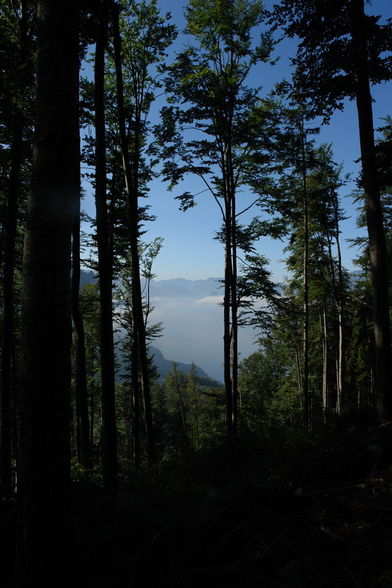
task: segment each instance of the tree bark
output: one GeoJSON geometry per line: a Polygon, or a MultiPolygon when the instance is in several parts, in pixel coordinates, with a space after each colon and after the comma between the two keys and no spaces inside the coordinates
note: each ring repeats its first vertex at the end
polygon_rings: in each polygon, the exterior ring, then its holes
{"type": "Polygon", "coordinates": [[[14,118],[14,130],[11,148],[11,168],[10,173],[5,231],[3,283],[3,323],[1,357],[1,378],[0,382],[1,396],[1,432],[0,445],[1,449],[0,460],[1,468],[0,472],[1,480],[0,487],[1,495],[9,497],[12,493],[13,484],[11,462],[11,428],[12,416],[11,411],[12,401],[12,356],[14,344],[13,330],[14,326],[14,281],[18,206],[20,187],[20,179],[22,163],[22,153],[23,119],[21,114],[17,113],[14,118]]]}
{"type": "Polygon", "coordinates": [[[362,179],[365,195],[365,205],[369,242],[370,261],[372,276],[373,310],[375,350],[375,390],[377,406],[380,417],[388,420],[392,419],[392,405],[391,382],[392,372],[388,290],[387,257],[382,209],[381,204],[375,150],[372,103],[368,67],[368,56],[364,7],[364,0],[352,0],[352,37],[354,50],[356,75],[356,101],[358,114],[362,170],[362,179]]]}
{"type": "MultiPolygon", "coordinates": [[[[7,497],[11,496],[13,490],[12,467],[12,413],[14,403],[12,373],[12,361],[14,346],[14,281],[16,250],[16,243],[21,173],[23,161],[23,132],[25,124],[24,116],[17,106],[15,106],[12,129],[11,160],[8,190],[6,220],[4,228],[3,289],[3,323],[1,353],[0,399],[0,412],[1,416],[0,427],[0,494],[7,497]]],[[[21,15],[19,27],[20,47],[20,63],[23,67],[26,57],[27,35],[27,10],[26,3],[24,0],[21,4],[21,15]]]]}
{"type": "MultiPolygon", "coordinates": [[[[87,469],[90,464],[91,451],[90,444],[90,430],[88,408],[88,395],[86,365],[85,334],[83,317],[81,313],[79,292],[80,288],[80,199],[79,197],[75,206],[72,239],[72,315],[76,338],[76,384],[75,388],[76,396],[77,442],[77,450],[79,463],[87,469]]],[[[77,181],[80,181],[80,168],[79,171],[77,181]]]]}
{"type": "Polygon", "coordinates": [[[303,419],[306,430],[310,430],[311,426],[310,409],[309,376],[309,280],[308,276],[309,270],[309,222],[308,199],[306,159],[306,141],[303,116],[301,118],[301,126],[300,130],[301,136],[301,155],[303,202],[303,230],[304,234],[303,239],[304,243],[303,256],[303,350],[303,419]]]}
{"type": "Polygon", "coordinates": [[[237,282],[237,237],[235,189],[233,175],[233,166],[231,152],[231,132],[232,116],[231,111],[229,107],[228,112],[224,113],[221,132],[222,136],[221,164],[224,194],[224,235],[225,257],[224,292],[224,379],[226,399],[227,427],[227,436],[229,443],[234,442],[237,436],[238,420],[238,317],[237,282]]]}
{"type": "MultiPolygon", "coordinates": [[[[119,16],[117,4],[113,3],[113,22],[115,57],[117,94],[118,116],[123,167],[126,190],[128,197],[129,219],[129,241],[131,257],[132,285],[133,352],[132,362],[136,363],[137,369],[133,369],[134,402],[138,399],[141,391],[143,400],[147,445],[147,455],[150,462],[155,460],[155,452],[153,434],[152,412],[145,324],[143,312],[143,305],[140,275],[139,240],[139,207],[138,200],[139,194],[140,150],[141,137],[140,135],[141,113],[135,112],[135,125],[132,163],[129,156],[129,149],[126,131],[126,122],[124,104],[124,92],[121,51],[121,39],[119,29],[119,16]]],[[[134,404],[135,408],[140,405],[134,404]]]]}
{"type": "Polygon", "coordinates": [[[335,224],[336,238],[335,236],[337,250],[338,270],[337,296],[338,324],[338,362],[337,385],[337,397],[336,410],[337,414],[341,415],[343,410],[344,394],[344,378],[345,374],[344,351],[344,320],[343,279],[342,260],[339,233],[340,235],[339,223],[338,204],[337,195],[335,194],[333,203],[335,220],[335,224]]]}
{"type": "Polygon", "coordinates": [[[79,65],[78,42],[78,1],[72,0],[66,3],[47,0],[39,0],[37,17],[38,59],[37,82],[36,127],[31,193],[27,214],[23,268],[22,319],[23,378],[20,402],[20,440],[18,466],[19,533],[18,556],[18,586],[68,585],[66,556],[67,548],[65,527],[68,514],[70,482],[70,447],[69,424],[71,355],[71,237],[74,207],[78,194],[78,185],[75,181],[79,161],[78,80],[79,65]]]}
{"type": "Polygon", "coordinates": [[[231,207],[231,243],[232,273],[230,286],[231,310],[231,356],[230,360],[232,384],[232,408],[233,438],[236,438],[238,431],[238,298],[237,287],[238,279],[237,256],[237,229],[236,206],[236,201],[233,172],[233,166],[231,144],[231,133],[230,136],[230,142],[228,152],[228,170],[231,207]]]}
{"type": "Polygon", "coordinates": [[[229,443],[233,441],[235,435],[233,417],[233,394],[232,396],[233,385],[231,367],[231,296],[232,270],[232,263],[229,238],[230,232],[230,221],[227,217],[230,213],[226,208],[225,235],[225,261],[224,284],[224,298],[223,302],[224,312],[224,381],[226,400],[226,413],[227,435],[229,443]]]}
{"type": "Polygon", "coordinates": [[[95,103],[96,155],[95,190],[98,255],[98,268],[100,299],[100,331],[102,406],[103,476],[106,493],[114,493],[117,488],[117,438],[115,408],[115,373],[113,327],[112,293],[113,263],[111,254],[107,208],[106,153],[105,108],[104,72],[105,68],[105,51],[107,32],[108,6],[108,0],[101,0],[100,4],[96,46],[94,79],[95,83],[94,99],[95,103]]]}
{"type": "Polygon", "coordinates": [[[331,195],[334,214],[334,223],[335,239],[337,251],[338,276],[336,281],[334,261],[332,250],[332,237],[327,228],[328,251],[334,298],[335,306],[337,311],[338,325],[338,351],[336,363],[336,414],[341,415],[343,410],[344,392],[344,375],[345,371],[344,358],[344,325],[343,272],[341,251],[339,233],[340,235],[339,222],[339,211],[337,195],[333,193],[331,195]]]}
{"type": "Polygon", "coordinates": [[[329,406],[329,387],[328,385],[329,359],[328,338],[327,323],[326,300],[324,299],[322,307],[322,315],[321,319],[322,333],[323,364],[323,378],[322,382],[323,406],[323,418],[326,423],[329,406]]]}

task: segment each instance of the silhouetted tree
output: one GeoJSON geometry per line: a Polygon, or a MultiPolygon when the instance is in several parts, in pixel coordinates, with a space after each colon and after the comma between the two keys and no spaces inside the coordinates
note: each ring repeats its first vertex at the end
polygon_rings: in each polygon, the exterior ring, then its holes
{"type": "Polygon", "coordinates": [[[78,108],[78,84],[79,66],[78,43],[78,1],[72,0],[66,4],[47,0],[39,0],[37,14],[38,58],[37,81],[36,126],[31,197],[28,208],[23,266],[23,377],[20,404],[20,449],[18,465],[19,531],[18,586],[36,586],[51,583],[61,586],[67,584],[67,567],[62,559],[66,553],[65,524],[68,513],[70,470],[69,404],[70,400],[71,302],[71,233],[76,199],[80,196],[77,175],[79,160],[78,108]]]}
{"type": "MultiPolygon", "coordinates": [[[[263,103],[257,90],[246,87],[247,76],[256,62],[267,62],[272,48],[270,34],[263,32],[256,46],[251,43],[252,28],[262,23],[264,10],[261,2],[251,0],[235,2],[200,0],[192,0],[187,7],[187,30],[197,43],[179,54],[166,84],[171,96],[171,102],[177,105],[163,109],[163,123],[159,137],[166,146],[167,161],[165,167],[166,177],[175,185],[187,172],[201,177],[205,191],[209,191],[218,204],[222,218],[222,226],[219,236],[224,245],[224,300],[223,304],[224,322],[224,374],[227,414],[227,434],[230,441],[236,437],[238,414],[238,297],[237,286],[238,276],[237,259],[239,246],[237,241],[238,218],[242,211],[238,211],[237,194],[240,186],[248,186],[259,195],[263,193],[265,175],[264,160],[266,140],[273,121],[267,102],[263,103]],[[205,134],[201,139],[185,132],[189,127],[205,134]],[[180,123],[184,135],[180,135],[175,123],[180,123]]],[[[184,210],[196,204],[193,195],[186,191],[179,199],[184,210]]]]}
{"type": "Polygon", "coordinates": [[[390,65],[390,54],[392,47],[390,24],[381,25],[378,17],[366,15],[364,8],[364,0],[334,0],[329,2],[306,0],[284,0],[275,8],[275,18],[290,37],[298,36],[300,40],[295,63],[299,69],[298,81],[314,114],[322,114],[328,118],[335,108],[342,108],[344,98],[348,97],[356,99],[358,115],[362,170],[361,182],[365,192],[365,204],[369,242],[369,250],[372,275],[373,315],[375,346],[375,382],[380,416],[390,419],[392,415],[392,396],[390,388],[392,363],[391,354],[386,248],[375,151],[370,83],[379,83],[392,78],[392,69],[390,65]]]}
{"type": "Polygon", "coordinates": [[[112,299],[113,261],[108,213],[107,194],[106,139],[105,116],[105,50],[107,43],[109,8],[109,0],[100,0],[99,7],[96,42],[94,75],[95,139],[96,158],[95,165],[95,192],[98,259],[98,273],[100,297],[100,331],[102,406],[103,476],[106,489],[109,493],[115,492],[117,485],[117,454],[115,400],[115,364],[114,355],[112,299]]]}

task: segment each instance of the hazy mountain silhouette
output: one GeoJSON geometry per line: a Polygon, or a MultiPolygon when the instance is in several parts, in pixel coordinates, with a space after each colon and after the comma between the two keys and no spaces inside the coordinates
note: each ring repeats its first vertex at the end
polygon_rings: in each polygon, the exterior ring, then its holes
{"type": "MultiPolygon", "coordinates": [[[[162,336],[154,341],[154,347],[160,351],[164,358],[168,357],[173,359],[176,363],[187,366],[188,372],[193,361],[206,375],[218,382],[223,382],[223,312],[222,307],[223,291],[219,278],[212,277],[201,280],[189,280],[181,278],[166,280],[154,280],[150,286],[151,302],[155,309],[150,317],[151,323],[162,322],[162,336]]],[[[240,329],[240,360],[254,351],[255,332],[250,328],[240,329]]],[[[96,279],[92,271],[82,271],[82,283],[94,282],[96,279]]],[[[164,360],[168,362],[165,368],[161,364],[162,374],[171,370],[172,360],[164,360]]]]}
{"type": "MultiPolygon", "coordinates": [[[[161,380],[165,379],[172,369],[175,362],[178,370],[187,375],[191,373],[192,364],[183,363],[173,360],[167,360],[158,348],[151,346],[150,348],[154,363],[158,371],[161,380]]],[[[220,384],[211,378],[209,376],[205,371],[195,364],[195,372],[197,379],[202,381],[202,383],[210,383],[212,386],[220,384]]]]}

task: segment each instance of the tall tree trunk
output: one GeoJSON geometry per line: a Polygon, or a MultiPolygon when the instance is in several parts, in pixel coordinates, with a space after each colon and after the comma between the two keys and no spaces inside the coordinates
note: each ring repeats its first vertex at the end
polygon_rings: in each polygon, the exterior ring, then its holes
{"type": "Polygon", "coordinates": [[[226,399],[227,427],[228,442],[233,442],[237,436],[238,418],[238,318],[237,273],[237,242],[235,193],[231,147],[231,135],[230,128],[231,122],[230,110],[226,114],[227,122],[222,130],[223,138],[221,152],[221,167],[223,176],[224,196],[224,235],[225,257],[224,292],[224,379],[226,399]]]}
{"type": "Polygon", "coordinates": [[[183,446],[184,448],[188,447],[187,423],[186,412],[183,400],[181,385],[179,381],[179,374],[176,366],[173,366],[173,376],[174,382],[173,382],[176,395],[177,395],[178,404],[180,411],[183,439],[183,446]]]}
{"type": "MultiPolygon", "coordinates": [[[[131,394],[132,398],[132,428],[133,450],[133,460],[136,468],[140,468],[141,456],[140,424],[140,389],[138,385],[136,386],[132,384],[131,394]]],[[[135,349],[133,349],[132,360],[132,382],[138,381],[138,376],[137,359],[134,357],[135,349]]]]}
{"type": "Polygon", "coordinates": [[[297,379],[299,396],[301,413],[303,414],[303,377],[301,367],[301,356],[300,343],[296,341],[295,344],[295,357],[296,365],[297,379]]]}
{"type": "Polygon", "coordinates": [[[352,36],[354,51],[356,74],[356,98],[359,126],[362,172],[362,178],[365,195],[365,204],[369,242],[370,261],[372,277],[373,311],[375,347],[375,392],[378,411],[381,417],[387,419],[392,419],[392,393],[391,389],[392,373],[391,342],[389,315],[387,260],[386,246],[375,153],[372,102],[370,87],[368,67],[368,56],[364,10],[364,0],[352,0],[352,36]]]}
{"type": "Polygon", "coordinates": [[[324,299],[322,307],[322,315],[321,319],[322,333],[323,364],[322,388],[323,408],[323,415],[324,421],[326,421],[329,408],[329,390],[328,383],[329,361],[328,338],[327,323],[326,300],[324,299]]]}
{"type": "Polygon", "coordinates": [[[301,136],[301,156],[302,160],[301,164],[303,200],[303,240],[304,244],[303,255],[303,349],[303,417],[305,428],[309,430],[311,428],[310,407],[309,376],[309,275],[309,222],[308,199],[307,174],[306,163],[306,141],[303,116],[301,116],[301,126],[300,130],[301,136]]]}
{"type": "Polygon", "coordinates": [[[68,514],[70,482],[70,455],[69,424],[71,355],[71,239],[73,216],[79,185],[75,181],[79,155],[78,86],[79,59],[78,44],[78,1],[72,0],[66,3],[49,0],[39,0],[37,17],[38,59],[37,82],[36,127],[31,196],[28,207],[24,248],[22,311],[23,378],[20,402],[20,441],[18,467],[19,530],[18,561],[18,586],[68,585],[66,555],[67,548],[65,528],[68,514]]]}
{"type": "Polygon", "coordinates": [[[23,118],[19,112],[14,116],[14,129],[11,150],[11,163],[7,207],[7,215],[5,227],[4,261],[3,278],[3,329],[2,334],[0,396],[1,404],[0,471],[1,480],[0,487],[1,495],[9,497],[12,492],[11,445],[11,428],[12,416],[11,412],[12,400],[12,355],[14,344],[13,330],[14,326],[14,281],[18,204],[20,188],[20,179],[22,163],[23,118]]]}
{"type": "Polygon", "coordinates": [[[94,386],[95,385],[91,384],[90,395],[90,441],[91,455],[91,459],[90,463],[92,468],[94,467],[94,441],[95,413],[95,391],[94,386]]]}
{"type": "Polygon", "coordinates": [[[197,387],[197,382],[195,365],[192,362],[191,370],[189,376],[189,386],[191,394],[194,415],[195,427],[195,434],[196,448],[200,450],[200,425],[199,402],[199,393],[197,387]]]}
{"type": "Polygon", "coordinates": [[[113,327],[112,293],[113,263],[111,254],[107,208],[106,153],[104,70],[105,66],[105,51],[107,32],[108,6],[108,0],[101,0],[100,4],[96,46],[94,79],[95,83],[94,97],[95,101],[96,153],[95,191],[98,256],[98,268],[100,299],[100,330],[102,407],[103,475],[106,492],[111,493],[115,492],[117,488],[117,439],[115,405],[115,373],[113,327]]]}
{"type": "Polygon", "coordinates": [[[341,415],[343,410],[344,394],[344,384],[345,368],[344,357],[345,353],[344,348],[344,309],[343,278],[342,259],[339,234],[340,236],[338,204],[337,196],[336,193],[333,202],[335,221],[337,255],[338,261],[338,280],[337,287],[338,333],[338,361],[337,384],[337,397],[336,410],[337,414],[341,415]]]}
{"type": "Polygon", "coordinates": [[[332,237],[327,228],[328,251],[331,275],[333,288],[334,300],[337,312],[338,324],[338,354],[336,364],[336,413],[341,416],[343,408],[344,384],[344,372],[345,368],[344,361],[344,324],[343,275],[341,251],[339,233],[340,235],[339,223],[338,202],[336,193],[331,195],[334,212],[335,232],[335,240],[337,249],[338,275],[336,280],[334,261],[332,250],[332,237]]]}
{"type": "MultiPolygon", "coordinates": [[[[13,331],[14,327],[14,280],[16,249],[17,221],[19,203],[21,172],[23,160],[23,133],[25,122],[23,114],[16,105],[13,117],[11,152],[11,160],[8,190],[6,220],[4,228],[3,291],[3,323],[1,353],[0,398],[0,494],[9,497],[12,492],[13,486],[11,462],[12,458],[12,406],[14,402],[12,391],[12,359],[14,347],[13,331]]],[[[27,42],[27,8],[25,0],[21,4],[21,14],[19,27],[20,47],[20,63],[23,67],[26,58],[27,42]]]]}
{"type": "MultiPolygon", "coordinates": [[[[90,432],[88,408],[88,397],[86,363],[85,336],[84,323],[80,308],[80,297],[79,293],[80,287],[80,198],[78,198],[75,206],[72,239],[72,313],[73,321],[76,337],[76,403],[77,435],[77,449],[79,463],[86,468],[89,468],[91,455],[90,444],[90,432]]],[[[80,181],[80,168],[78,171],[78,177],[76,181],[80,181]]]]}
{"type": "Polygon", "coordinates": [[[230,288],[231,308],[231,356],[230,360],[232,380],[232,407],[233,437],[237,437],[238,427],[238,299],[237,284],[238,280],[237,257],[237,230],[236,207],[236,203],[234,183],[232,155],[230,145],[228,153],[228,171],[231,206],[231,244],[232,272],[230,288]]]}
{"type": "Polygon", "coordinates": [[[133,362],[136,362],[137,370],[133,371],[134,399],[138,399],[141,390],[143,399],[147,445],[147,454],[150,461],[154,461],[155,453],[153,435],[152,412],[145,324],[143,313],[143,304],[140,274],[139,239],[139,206],[138,202],[139,192],[140,154],[141,135],[140,137],[141,114],[136,108],[133,152],[134,154],[132,163],[129,156],[129,149],[126,130],[126,122],[124,104],[124,92],[121,51],[121,39],[119,29],[119,16],[117,4],[113,3],[113,22],[115,57],[117,93],[118,119],[120,134],[120,138],[125,184],[128,197],[129,217],[129,241],[131,256],[132,286],[133,353],[133,362]]]}
{"type": "MultiPolygon", "coordinates": [[[[231,215],[230,204],[227,203],[225,209],[225,261],[224,284],[224,299],[223,303],[224,311],[224,379],[226,402],[227,436],[230,443],[235,439],[235,432],[233,414],[234,409],[233,404],[233,385],[231,365],[232,357],[231,358],[232,344],[232,327],[231,322],[232,288],[233,274],[231,250],[231,215]]],[[[225,196],[226,200],[229,197],[225,196]]]]}

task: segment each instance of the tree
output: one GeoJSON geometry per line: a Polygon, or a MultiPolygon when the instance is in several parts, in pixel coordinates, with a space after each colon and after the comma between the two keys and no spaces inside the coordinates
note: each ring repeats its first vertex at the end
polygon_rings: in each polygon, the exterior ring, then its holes
{"type": "Polygon", "coordinates": [[[168,414],[172,416],[174,428],[173,436],[182,438],[182,441],[178,444],[180,448],[184,450],[189,446],[188,431],[188,400],[186,390],[186,377],[182,372],[177,369],[177,364],[174,362],[170,373],[168,374],[165,385],[167,398],[167,404],[168,414]]]}
{"type": "Polygon", "coordinates": [[[145,189],[147,170],[143,160],[148,128],[146,120],[157,89],[160,85],[153,73],[162,73],[166,49],[175,37],[175,28],[160,17],[155,0],[148,2],[131,2],[120,18],[120,6],[113,1],[112,8],[114,56],[117,97],[117,119],[124,177],[128,206],[128,236],[132,276],[131,293],[132,291],[133,382],[135,405],[139,406],[139,396],[143,397],[148,453],[149,460],[154,460],[154,450],[151,400],[145,326],[144,320],[140,270],[139,247],[140,226],[143,216],[139,201],[145,189]],[[124,81],[124,70],[127,74],[124,81]]]}
{"type": "MultiPolygon", "coordinates": [[[[368,243],[367,238],[359,237],[352,242],[359,248],[359,255],[354,261],[358,269],[351,289],[351,302],[348,306],[351,336],[348,345],[348,357],[349,365],[347,371],[347,376],[351,405],[360,409],[374,409],[375,405],[374,382],[374,340],[371,336],[372,310],[371,289],[371,273],[368,243]]],[[[389,290],[391,294],[391,227],[391,132],[391,120],[387,117],[384,126],[378,129],[381,133],[376,144],[376,152],[381,192],[381,196],[388,254],[389,290]]],[[[355,199],[361,205],[361,210],[357,220],[357,225],[363,229],[366,225],[366,217],[363,207],[363,192],[359,189],[354,192],[355,199]]]]}
{"type": "MultiPolygon", "coordinates": [[[[192,0],[187,7],[187,31],[197,43],[179,54],[166,84],[174,105],[163,109],[163,124],[158,138],[165,144],[167,159],[164,170],[173,187],[188,172],[200,177],[206,191],[210,192],[221,210],[222,226],[219,236],[224,244],[224,373],[227,415],[227,434],[230,441],[236,437],[238,414],[238,295],[237,291],[238,217],[241,213],[238,209],[237,196],[240,186],[246,186],[258,194],[262,194],[265,184],[266,142],[273,141],[269,134],[273,125],[273,117],[266,101],[262,103],[258,90],[246,88],[246,79],[253,66],[258,62],[268,61],[272,46],[269,33],[262,33],[259,42],[255,47],[252,42],[252,31],[263,21],[263,6],[258,0],[219,1],[205,0],[192,0]],[[184,130],[191,128],[193,132],[180,136],[176,123],[184,130]],[[200,140],[195,133],[205,133],[200,140]]],[[[188,191],[178,197],[184,210],[196,204],[194,198],[188,191]]]]}
{"type": "Polygon", "coordinates": [[[113,270],[113,261],[107,206],[106,130],[105,125],[105,52],[107,41],[107,32],[109,13],[109,5],[108,0],[101,0],[99,4],[95,57],[94,78],[95,134],[96,161],[95,166],[95,189],[99,287],[100,291],[100,334],[102,399],[103,439],[103,472],[104,482],[107,492],[112,493],[116,491],[117,483],[117,451],[115,401],[115,372],[113,328],[112,292],[113,270]]]}
{"type": "MultiPolygon", "coordinates": [[[[85,330],[83,317],[80,305],[80,261],[81,236],[80,233],[80,198],[75,205],[72,237],[72,316],[75,333],[76,363],[75,391],[76,401],[77,439],[77,451],[79,463],[87,469],[90,465],[91,452],[90,437],[90,427],[88,411],[88,393],[86,365],[85,330]]],[[[80,165],[77,173],[79,183],[80,181],[80,165]]]]}
{"type": "Polygon", "coordinates": [[[13,486],[11,462],[12,430],[12,416],[15,407],[14,384],[12,377],[12,359],[15,349],[15,314],[16,300],[14,295],[18,245],[18,224],[24,193],[24,169],[29,158],[25,143],[31,128],[31,119],[33,71],[32,13],[28,2],[24,0],[15,10],[4,3],[1,7],[2,33],[2,44],[1,53],[5,56],[2,74],[2,85],[12,91],[4,94],[1,105],[3,127],[1,131],[1,144],[9,146],[3,168],[7,171],[6,188],[6,207],[4,213],[2,263],[2,286],[3,318],[1,343],[0,410],[1,415],[0,462],[0,490],[3,495],[10,496],[13,486]]]}
{"type": "Polygon", "coordinates": [[[364,0],[335,0],[331,2],[316,2],[308,0],[284,0],[275,10],[275,17],[290,37],[297,35],[300,39],[295,63],[299,69],[299,83],[315,114],[323,114],[327,119],[335,108],[342,108],[344,97],[355,98],[358,114],[362,170],[361,182],[365,192],[365,204],[369,243],[369,251],[372,274],[373,315],[375,345],[375,382],[379,413],[382,417],[390,419],[392,415],[392,395],[390,391],[391,371],[391,342],[389,318],[388,283],[385,237],[375,152],[370,83],[377,83],[391,79],[390,54],[392,47],[390,29],[390,23],[383,25],[379,24],[379,17],[367,16],[364,9],[364,0]]]}
{"type": "Polygon", "coordinates": [[[193,448],[194,447],[199,450],[201,442],[201,411],[202,407],[201,398],[201,394],[198,385],[196,373],[196,366],[192,363],[190,372],[188,376],[187,388],[186,392],[189,399],[190,407],[190,414],[187,421],[190,423],[190,434],[193,448]]]}
{"type": "Polygon", "coordinates": [[[92,468],[101,460],[102,438],[102,408],[100,384],[100,354],[99,350],[100,344],[100,303],[99,288],[97,283],[87,283],[80,289],[80,311],[83,322],[85,337],[86,372],[88,404],[89,428],[89,441],[88,445],[90,450],[89,460],[88,465],[92,468]]]}
{"type": "MultiPolygon", "coordinates": [[[[134,301],[132,259],[130,255],[125,255],[122,261],[122,266],[120,270],[116,295],[118,305],[116,313],[116,320],[123,329],[123,335],[120,347],[123,359],[122,365],[125,378],[125,385],[129,384],[129,374],[130,376],[130,393],[132,408],[131,414],[132,422],[133,459],[136,467],[139,467],[141,460],[141,432],[140,427],[141,417],[139,388],[133,385],[136,374],[139,375],[139,366],[135,346],[135,328],[133,306],[134,301]]],[[[140,261],[141,276],[144,282],[142,292],[142,315],[146,344],[152,339],[160,336],[162,328],[161,323],[149,324],[150,313],[155,309],[151,306],[150,293],[151,281],[155,276],[152,270],[153,263],[159,253],[162,246],[163,239],[157,238],[150,243],[140,243],[138,254],[140,261]]],[[[149,454],[151,440],[148,436],[149,429],[145,426],[147,439],[147,455],[149,454]]],[[[149,381],[151,372],[150,357],[147,365],[149,381]]]]}
{"type": "Polygon", "coordinates": [[[314,156],[305,126],[307,114],[300,97],[296,94],[295,90],[291,90],[291,100],[293,108],[286,110],[286,129],[283,129],[280,155],[282,164],[280,182],[282,193],[278,195],[277,208],[282,215],[286,215],[286,228],[290,235],[290,243],[286,249],[292,249],[295,245],[295,252],[288,264],[294,265],[297,275],[303,281],[300,287],[302,294],[302,379],[301,386],[304,427],[309,430],[311,426],[311,399],[309,386],[310,320],[309,294],[310,288],[310,245],[311,223],[311,193],[309,177],[314,167],[314,156]]]}
{"type": "MultiPolygon", "coordinates": [[[[318,372],[316,347],[321,336],[322,373],[323,409],[325,419],[335,397],[339,414],[342,408],[342,376],[344,363],[343,318],[344,276],[341,260],[339,234],[339,222],[342,216],[337,193],[344,183],[341,178],[341,168],[334,163],[330,145],[317,146],[310,136],[318,130],[305,127],[306,109],[295,100],[290,91],[290,107],[286,109],[280,147],[281,166],[275,188],[275,208],[282,220],[281,232],[289,238],[286,250],[290,253],[286,263],[292,274],[291,287],[294,303],[302,305],[302,348],[299,375],[305,426],[309,427],[311,423],[311,409],[313,402],[310,384],[318,372]],[[334,357],[336,353],[336,377],[331,377],[335,372],[334,357]]],[[[317,395],[317,386],[312,387],[317,395]]]]}
{"type": "Polygon", "coordinates": [[[239,372],[239,385],[241,405],[241,431],[248,431],[259,436],[265,435],[266,431],[275,423],[284,420],[285,415],[289,413],[288,406],[292,409],[292,405],[287,399],[283,399],[279,391],[285,372],[286,351],[282,353],[284,348],[281,341],[274,337],[265,337],[261,342],[260,349],[252,354],[241,362],[239,372]]]}
{"type": "Polygon", "coordinates": [[[60,586],[66,584],[65,564],[60,562],[65,552],[65,525],[68,509],[70,473],[69,404],[70,398],[71,300],[70,280],[71,268],[71,236],[75,202],[79,196],[79,184],[76,180],[79,157],[78,124],[78,77],[79,69],[78,24],[78,3],[73,0],[66,4],[44,0],[39,0],[37,18],[38,54],[36,114],[36,127],[31,197],[28,208],[23,266],[23,381],[20,403],[20,451],[18,465],[18,485],[20,538],[19,547],[19,586],[30,586],[54,582],[60,586]]]}

